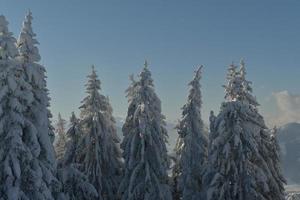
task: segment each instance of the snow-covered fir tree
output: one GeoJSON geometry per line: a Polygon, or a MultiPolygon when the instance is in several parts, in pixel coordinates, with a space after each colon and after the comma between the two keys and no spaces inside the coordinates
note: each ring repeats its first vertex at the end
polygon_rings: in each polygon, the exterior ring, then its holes
{"type": "MultiPolygon", "coordinates": [[[[25,129],[28,123],[24,114],[32,100],[32,94],[30,90],[30,86],[26,83],[23,70],[18,66],[15,58],[18,53],[15,44],[16,40],[8,29],[8,23],[2,14],[0,17],[0,97],[0,161],[0,199],[7,199],[11,200],[16,199],[22,199],[29,198],[30,188],[23,188],[26,183],[26,178],[22,173],[26,171],[30,172],[29,177],[35,174],[39,174],[29,165],[34,162],[33,156],[39,155],[39,147],[36,135],[28,130],[28,135],[25,142],[22,137],[25,136],[25,129]],[[23,167],[27,167],[22,171],[21,171],[23,167]],[[29,148],[28,144],[33,145],[29,148]]],[[[34,178],[28,180],[28,183],[32,182],[34,178]]]]}
{"type": "MultiPolygon", "coordinates": [[[[272,200],[273,199],[277,199],[279,200],[284,199],[285,192],[284,189],[284,185],[286,182],[281,169],[280,150],[278,142],[276,133],[277,131],[276,127],[271,130],[264,129],[260,134],[262,140],[260,145],[259,145],[261,153],[268,165],[268,176],[269,180],[268,181],[269,187],[272,192],[268,192],[266,195],[270,196],[272,200]]],[[[239,73],[241,80],[243,91],[243,98],[241,100],[245,102],[254,112],[260,116],[262,122],[264,118],[258,114],[257,106],[259,106],[259,104],[254,96],[251,94],[252,92],[251,82],[246,80],[246,71],[245,64],[243,60],[241,60],[240,65],[239,73]]]]}
{"type": "MultiPolygon", "coordinates": [[[[18,60],[25,73],[25,79],[31,86],[31,90],[33,94],[33,100],[27,113],[26,114],[27,119],[31,122],[33,131],[36,133],[40,148],[40,151],[38,157],[38,166],[36,170],[40,172],[39,176],[42,176],[42,182],[36,181],[36,184],[41,184],[42,190],[50,194],[50,189],[55,198],[58,198],[60,185],[56,178],[56,165],[55,152],[52,143],[54,139],[54,134],[50,119],[52,117],[48,108],[50,99],[48,96],[48,92],[46,84],[45,67],[37,63],[41,60],[41,58],[37,46],[39,43],[35,38],[36,36],[32,29],[32,15],[30,10],[26,16],[17,44],[19,53],[18,60]]],[[[50,199],[50,197],[46,197],[45,199],[50,199]]]]}
{"type": "Polygon", "coordinates": [[[66,135],[68,139],[66,145],[65,151],[63,164],[66,165],[77,162],[76,161],[76,153],[79,143],[80,140],[83,134],[82,131],[80,124],[80,121],[76,116],[74,112],[72,112],[70,119],[70,126],[66,133],[66,135]]]}
{"type": "Polygon", "coordinates": [[[145,62],[145,66],[139,76],[139,81],[133,81],[127,92],[129,102],[129,106],[126,121],[123,127],[124,138],[121,146],[123,150],[123,156],[125,160],[125,173],[120,186],[119,191],[122,200],[154,200],[172,200],[171,190],[168,184],[168,176],[167,171],[169,163],[166,146],[167,132],[165,128],[165,118],[161,112],[161,103],[154,90],[153,80],[151,77],[151,73],[147,66],[147,62],[145,62]]]}
{"type": "Polygon", "coordinates": [[[20,56],[19,58],[25,70],[28,81],[30,82],[32,86],[35,99],[32,110],[33,117],[34,121],[39,133],[43,133],[47,132],[50,137],[52,142],[54,141],[54,129],[51,124],[52,115],[49,109],[50,103],[50,99],[48,96],[48,91],[46,81],[46,68],[38,63],[41,59],[37,45],[40,43],[35,39],[36,35],[33,31],[32,26],[32,13],[29,11],[26,17],[19,37],[17,43],[18,48],[20,56]]]}
{"type": "Polygon", "coordinates": [[[122,157],[119,145],[119,140],[117,137],[114,119],[112,115],[112,109],[107,98],[99,93],[100,87],[100,81],[97,76],[94,66],[92,72],[88,77],[88,82],[86,86],[87,97],[82,101],[81,112],[81,122],[80,122],[83,133],[83,135],[80,140],[76,154],[76,161],[80,166],[81,171],[85,174],[96,189],[99,195],[99,200],[113,200],[117,198],[116,196],[122,172],[122,157]]]}
{"type": "Polygon", "coordinates": [[[65,152],[67,140],[66,131],[65,133],[65,128],[67,121],[62,118],[60,113],[59,112],[55,129],[57,140],[55,144],[56,159],[60,165],[62,161],[63,163],[63,160],[65,152]]]}
{"type": "Polygon", "coordinates": [[[227,102],[223,103],[219,115],[213,121],[211,125],[212,132],[211,143],[209,150],[209,160],[208,171],[206,176],[208,181],[207,196],[207,200],[217,200],[221,199],[228,200],[284,200],[284,195],[283,190],[276,189],[278,185],[282,185],[282,180],[275,179],[270,166],[271,162],[277,162],[275,159],[270,157],[272,152],[269,148],[271,144],[271,137],[262,117],[257,110],[257,103],[251,92],[250,82],[245,79],[245,67],[243,62],[239,72],[236,67],[230,66],[228,78],[228,83],[225,87],[227,102]]]}
{"type": "Polygon", "coordinates": [[[181,199],[184,200],[202,199],[206,196],[203,195],[203,177],[207,161],[207,152],[208,142],[206,136],[204,132],[204,127],[201,115],[202,98],[200,88],[201,87],[199,82],[201,78],[201,73],[202,65],[195,73],[195,77],[189,84],[191,88],[189,92],[188,98],[188,102],[183,106],[182,110],[182,117],[177,126],[178,133],[183,142],[176,151],[180,154],[177,170],[179,167],[178,183],[177,187],[181,194],[181,199]]]}
{"type": "Polygon", "coordinates": [[[76,154],[79,142],[82,136],[82,132],[80,126],[80,122],[73,111],[70,120],[70,127],[66,134],[68,138],[66,145],[66,149],[63,161],[58,171],[59,178],[63,185],[63,191],[68,200],[98,200],[98,193],[94,187],[89,181],[88,177],[84,173],[79,170],[81,165],[76,162],[76,154]]]}
{"type": "MultiPolygon", "coordinates": [[[[18,51],[15,44],[16,40],[8,29],[8,23],[4,16],[0,16],[0,96],[0,186],[0,199],[11,200],[23,199],[24,200],[30,199],[45,200],[54,200],[52,193],[52,185],[54,182],[58,184],[57,180],[54,176],[54,165],[50,162],[45,166],[42,159],[48,155],[43,155],[43,138],[40,138],[38,133],[32,122],[28,117],[28,113],[34,100],[34,96],[32,92],[32,87],[28,82],[23,68],[17,60],[18,51]]],[[[49,135],[47,135],[49,142],[51,146],[49,135]]],[[[55,161],[54,156],[52,161],[55,161]]]]}

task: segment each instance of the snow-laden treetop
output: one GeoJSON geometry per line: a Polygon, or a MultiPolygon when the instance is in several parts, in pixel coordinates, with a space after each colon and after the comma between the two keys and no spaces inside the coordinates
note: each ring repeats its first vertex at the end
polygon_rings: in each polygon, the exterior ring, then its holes
{"type": "Polygon", "coordinates": [[[200,81],[202,74],[202,70],[203,66],[200,66],[195,72],[195,74],[194,79],[188,84],[192,87],[190,91],[188,99],[193,102],[188,102],[195,104],[192,106],[196,106],[200,108],[202,104],[202,98],[200,89],[201,85],[200,86],[200,81]]]}
{"type": "Polygon", "coordinates": [[[8,24],[9,24],[5,17],[6,16],[0,15],[0,60],[6,60],[10,58],[13,58],[18,54],[16,46],[15,47],[16,40],[11,32],[9,32],[8,28],[8,24]]]}
{"type": "MultiPolygon", "coordinates": [[[[188,131],[186,129],[187,123],[188,125],[194,127],[190,124],[195,121],[193,120],[196,120],[196,124],[200,125],[202,127],[196,127],[202,129],[203,127],[203,123],[201,119],[201,113],[202,97],[200,88],[201,88],[200,80],[202,75],[202,70],[203,66],[201,66],[195,71],[195,75],[193,79],[188,85],[191,86],[188,97],[188,102],[183,106],[182,110],[182,118],[181,122],[177,125],[178,132],[180,136],[184,138],[188,131]]],[[[202,130],[197,130],[196,132],[200,131],[201,135],[203,130],[202,130]]]]}
{"type": "Polygon", "coordinates": [[[153,86],[153,79],[151,77],[151,73],[148,68],[148,63],[146,59],[144,65],[143,71],[140,74],[141,81],[142,85],[149,85],[153,86]]]}
{"type": "Polygon", "coordinates": [[[259,105],[255,98],[252,94],[252,89],[251,84],[253,83],[247,80],[246,79],[246,70],[244,60],[243,62],[243,58],[240,62],[240,66],[239,70],[238,67],[233,63],[229,66],[227,76],[227,81],[228,79],[227,85],[223,86],[225,89],[225,98],[229,101],[241,101],[241,102],[249,104],[255,107],[259,105]]]}
{"type": "Polygon", "coordinates": [[[35,46],[39,44],[39,42],[35,39],[36,35],[32,29],[32,22],[33,16],[32,18],[32,13],[29,11],[25,18],[20,35],[18,41],[17,46],[18,44],[19,52],[20,56],[24,57],[28,62],[39,62],[41,58],[39,52],[38,48],[35,46]]]}
{"type": "Polygon", "coordinates": [[[86,77],[88,77],[88,81],[86,85],[86,93],[89,95],[82,100],[83,105],[79,108],[81,109],[81,116],[87,116],[92,115],[100,111],[107,110],[108,106],[107,98],[99,93],[99,90],[101,90],[101,81],[99,80],[95,70],[94,66],[92,66],[92,72],[91,74],[86,77]]]}

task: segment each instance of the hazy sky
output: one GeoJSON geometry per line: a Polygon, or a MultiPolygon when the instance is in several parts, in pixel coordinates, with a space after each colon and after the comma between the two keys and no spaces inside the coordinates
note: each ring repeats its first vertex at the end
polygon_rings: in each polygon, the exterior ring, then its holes
{"type": "Polygon", "coordinates": [[[124,92],[129,83],[128,75],[132,73],[139,74],[145,58],[149,61],[157,92],[163,102],[163,111],[169,121],[174,121],[180,117],[180,107],[185,103],[187,94],[187,84],[192,77],[195,67],[201,64],[205,65],[202,83],[203,101],[203,117],[205,122],[211,109],[217,112],[223,99],[224,93],[221,85],[225,83],[226,66],[233,61],[237,62],[243,57],[247,65],[248,79],[253,81],[254,93],[261,104],[260,109],[269,123],[285,123],[289,121],[300,121],[299,112],[294,112],[300,109],[300,63],[300,1],[294,0],[247,1],[233,0],[220,1],[144,0],[129,1],[71,0],[51,0],[46,1],[32,0],[0,0],[0,14],[4,14],[10,23],[9,28],[17,37],[27,10],[31,9],[34,17],[33,26],[40,44],[39,48],[42,57],[42,61],[48,72],[48,86],[50,91],[52,111],[55,116],[60,111],[65,118],[69,117],[71,111],[77,111],[84,96],[86,76],[91,70],[90,65],[95,65],[102,83],[103,93],[110,97],[116,116],[126,116],[127,102],[124,92]]]}

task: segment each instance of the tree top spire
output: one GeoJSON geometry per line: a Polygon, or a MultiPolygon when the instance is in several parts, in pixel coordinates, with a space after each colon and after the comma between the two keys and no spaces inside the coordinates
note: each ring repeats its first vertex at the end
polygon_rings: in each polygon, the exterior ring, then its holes
{"type": "Polygon", "coordinates": [[[194,79],[199,81],[201,78],[202,73],[203,65],[200,65],[197,69],[196,71],[195,69],[195,78],[194,79]]]}
{"type": "Polygon", "coordinates": [[[240,62],[240,74],[243,80],[244,78],[245,80],[246,73],[246,69],[244,59],[242,58],[240,62]]]}
{"type": "Polygon", "coordinates": [[[244,58],[241,58],[240,62],[240,66],[243,67],[245,66],[244,58]]]}
{"type": "Polygon", "coordinates": [[[144,68],[148,68],[148,63],[147,59],[145,59],[144,66],[144,68]]]}
{"type": "Polygon", "coordinates": [[[29,8],[26,15],[26,17],[25,17],[28,22],[31,22],[32,18],[33,19],[31,10],[29,8]]]}

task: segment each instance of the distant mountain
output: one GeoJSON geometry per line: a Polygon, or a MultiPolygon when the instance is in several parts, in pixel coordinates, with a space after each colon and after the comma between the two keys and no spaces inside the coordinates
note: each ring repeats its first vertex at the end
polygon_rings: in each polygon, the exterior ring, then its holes
{"type": "Polygon", "coordinates": [[[300,130],[300,124],[298,123],[290,123],[283,126],[278,129],[278,139],[281,149],[282,159],[283,169],[285,176],[287,179],[289,184],[300,184],[300,130]]]}

